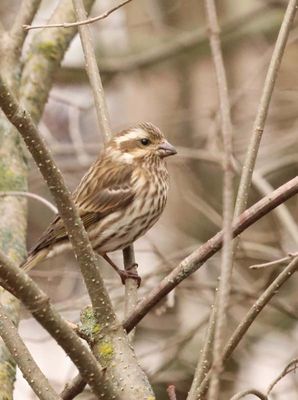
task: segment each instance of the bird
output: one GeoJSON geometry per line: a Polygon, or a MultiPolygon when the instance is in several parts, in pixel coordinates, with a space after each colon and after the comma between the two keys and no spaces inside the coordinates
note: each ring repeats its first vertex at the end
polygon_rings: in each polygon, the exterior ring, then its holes
{"type": "MultiPolygon", "coordinates": [[[[123,284],[128,277],[137,279],[140,285],[140,277],[134,272],[119,268],[110,258],[107,253],[126,248],[147,232],[157,221],[165,208],[169,186],[169,176],[165,159],[177,153],[175,147],[167,141],[160,129],[151,123],[144,122],[124,130],[114,135],[105,145],[98,157],[81,180],[78,186],[72,194],[73,199],[83,223],[94,251],[105,259],[116,271],[120,276],[123,284]]],[[[51,258],[71,247],[65,227],[59,213],[57,215],[30,251],[26,260],[21,267],[27,272],[43,260],[51,258]]]]}

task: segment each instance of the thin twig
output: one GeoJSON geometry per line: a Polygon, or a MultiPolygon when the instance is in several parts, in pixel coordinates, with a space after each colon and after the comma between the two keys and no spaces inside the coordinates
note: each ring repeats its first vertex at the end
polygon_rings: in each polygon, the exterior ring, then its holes
{"type": "MultiPolygon", "coordinates": [[[[102,83],[97,64],[89,26],[84,26],[79,26],[79,32],[81,40],[84,53],[86,70],[87,72],[94,98],[96,112],[98,125],[101,131],[104,135],[107,141],[112,135],[110,124],[107,106],[104,94],[102,83]]],[[[86,19],[86,13],[83,2],[82,0],[73,0],[73,3],[77,19],[78,21],[86,19]]]]}
{"type": "MultiPolygon", "coordinates": [[[[287,266],[267,288],[253,305],[239,324],[230,338],[228,342],[223,351],[223,361],[225,362],[229,359],[231,355],[242,339],[252,324],[260,313],[273,297],[277,294],[279,290],[286,281],[297,271],[298,267],[298,256],[287,266]]],[[[211,375],[209,371],[202,383],[198,391],[198,399],[202,399],[208,387],[209,380],[211,375]]]]}
{"type": "Polygon", "coordinates": [[[13,191],[7,191],[3,192],[0,192],[0,197],[9,196],[18,196],[30,198],[34,199],[43,204],[48,208],[55,214],[59,213],[58,212],[57,208],[50,202],[46,199],[36,194],[31,192],[13,191]]]}
{"type": "Polygon", "coordinates": [[[241,176],[235,209],[235,217],[239,216],[246,207],[248,197],[248,193],[251,183],[252,175],[254,168],[267,117],[270,103],[277,76],[287,41],[296,12],[297,0],[289,0],[288,5],[278,36],[267,73],[261,98],[259,104],[253,128],[252,134],[246,155],[241,176]]]}
{"type": "Polygon", "coordinates": [[[212,56],[215,69],[216,79],[219,98],[219,103],[221,119],[221,129],[223,137],[224,147],[224,158],[223,162],[224,174],[223,197],[223,246],[221,266],[221,274],[218,295],[215,303],[216,307],[215,318],[215,326],[213,352],[213,372],[209,391],[207,399],[214,400],[218,399],[219,391],[219,379],[222,369],[222,361],[221,354],[226,326],[226,314],[229,302],[231,286],[232,263],[233,255],[232,230],[233,208],[234,204],[233,199],[233,169],[231,164],[232,150],[232,127],[226,74],[224,64],[219,34],[219,26],[216,8],[214,0],[205,0],[205,6],[209,28],[209,37],[212,56]]]}
{"type": "MultiPolygon", "coordinates": [[[[146,68],[185,53],[191,50],[205,49],[207,43],[206,36],[206,30],[200,28],[187,32],[179,33],[174,39],[145,50],[141,51],[136,54],[132,54],[125,56],[109,57],[106,59],[102,58],[99,60],[102,73],[113,74],[133,71],[142,68],[146,68]]],[[[231,20],[224,22],[222,31],[228,42],[228,35],[232,32],[237,35],[239,25],[242,28],[251,23],[252,19],[256,18],[259,16],[269,18],[268,10],[268,4],[262,5],[236,18],[231,18],[231,20]]],[[[66,74],[63,74],[63,80],[67,79],[66,74]]],[[[270,34],[272,31],[272,27],[270,27],[270,34]]],[[[258,30],[256,34],[260,34],[258,30]]],[[[241,33],[239,35],[241,38],[241,33]]]]}
{"type": "Polygon", "coordinates": [[[59,400],[59,396],[50,385],[47,379],[41,371],[37,364],[35,362],[27,348],[19,335],[17,329],[6,312],[2,304],[0,302],[0,335],[15,361],[22,372],[24,377],[40,400],[59,400]]]}
{"type": "Polygon", "coordinates": [[[266,392],[267,397],[268,396],[279,381],[288,374],[297,370],[298,366],[298,359],[294,359],[289,363],[277,377],[269,386],[266,392]]]}
{"type": "Polygon", "coordinates": [[[286,263],[292,259],[293,257],[297,257],[298,256],[298,252],[296,253],[289,253],[289,255],[285,257],[279,259],[264,263],[256,264],[250,266],[249,268],[252,269],[258,269],[265,268],[273,266],[280,265],[286,263]]]}
{"type": "Polygon", "coordinates": [[[23,27],[24,30],[38,29],[47,28],[57,28],[61,27],[64,28],[75,27],[90,24],[106,18],[111,14],[125,5],[132,1],[133,0],[126,0],[121,3],[107,11],[95,17],[90,18],[82,20],[78,21],[79,22],[69,23],[54,24],[42,25],[28,25],[24,24],[23,27]]]}
{"type": "MultiPolygon", "coordinates": [[[[164,297],[181,282],[197,270],[212,256],[222,248],[223,232],[221,231],[214,236],[187,257],[170,273],[138,304],[135,310],[124,322],[124,327],[129,331],[134,328],[143,317],[164,297]]],[[[276,207],[284,202],[298,193],[298,177],[295,177],[277,189],[269,195],[266,196],[241,214],[233,224],[233,237],[236,237],[255,222],[271,211],[276,207]]]]}
{"type": "Polygon", "coordinates": [[[238,393],[233,396],[230,400],[239,400],[243,398],[248,395],[253,395],[257,397],[262,400],[268,400],[266,395],[265,395],[261,392],[255,389],[249,389],[251,390],[246,390],[238,393]]]}
{"type": "MultiPolygon", "coordinates": [[[[196,368],[192,384],[189,392],[186,400],[197,400],[197,390],[204,378],[206,374],[209,370],[211,365],[211,360],[213,345],[215,326],[215,308],[214,305],[210,314],[207,328],[206,335],[203,342],[203,348],[200,353],[200,357],[196,368]]],[[[216,294],[215,297],[215,302],[216,300],[216,294]]]]}

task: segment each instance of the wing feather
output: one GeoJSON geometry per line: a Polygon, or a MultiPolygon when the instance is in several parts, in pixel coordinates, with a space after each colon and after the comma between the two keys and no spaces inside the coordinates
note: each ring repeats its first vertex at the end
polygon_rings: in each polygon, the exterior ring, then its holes
{"type": "MultiPolygon", "coordinates": [[[[82,179],[78,187],[73,194],[74,201],[77,206],[84,225],[87,230],[90,225],[98,222],[107,215],[126,207],[132,202],[135,194],[132,188],[131,182],[133,170],[131,165],[112,162],[108,160],[98,160],[89,170],[82,179]]],[[[28,254],[33,255],[39,251],[67,238],[67,234],[59,214],[49,226],[36,244],[28,254]]]]}

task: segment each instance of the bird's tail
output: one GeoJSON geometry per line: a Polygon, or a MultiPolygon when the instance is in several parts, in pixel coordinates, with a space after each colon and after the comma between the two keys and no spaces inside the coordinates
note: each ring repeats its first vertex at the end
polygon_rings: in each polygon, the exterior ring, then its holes
{"type": "Polygon", "coordinates": [[[26,272],[30,271],[33,268],[40,262],[44,260],[49,252],[49,250],[48,249],[44,249],[37,252],[37,253],[33,255],[29,255],[29,256],[26,260],[21,266],[21,269],[25,271],[26,272]]]}

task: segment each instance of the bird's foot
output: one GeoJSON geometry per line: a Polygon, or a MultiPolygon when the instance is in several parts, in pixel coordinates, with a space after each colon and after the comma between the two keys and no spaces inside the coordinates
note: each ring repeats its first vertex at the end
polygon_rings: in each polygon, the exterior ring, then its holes
{"type": "Polygon", "coordinates": [[[129,279],[134,279],[137,283],[137,287],[139,288],[141,284],[141,278],[138,274],[137,272],[131,271],[132,268],[137,265],[133,265],[128,268],[129,269],[124,270],[120,269],[117,271],[121,279],[122,283],[123,284],[125,285],[126,280],[129,279]]]}
{"type": "Polygon", "coordinates": [[[136,268],[139,266],[135,263],[132,264],[124,270],[119,268],[107,255],[108,254],[102,254],[102,256],[113,268],[118,274],[121,278],[122,284],[125,284],[127,278],[128,279],[133,279],[137,281],[137,286],[139,289],[141,282],[141,278],[138,274],[137,271],[131,271],[131,269],[136,268]]]}

